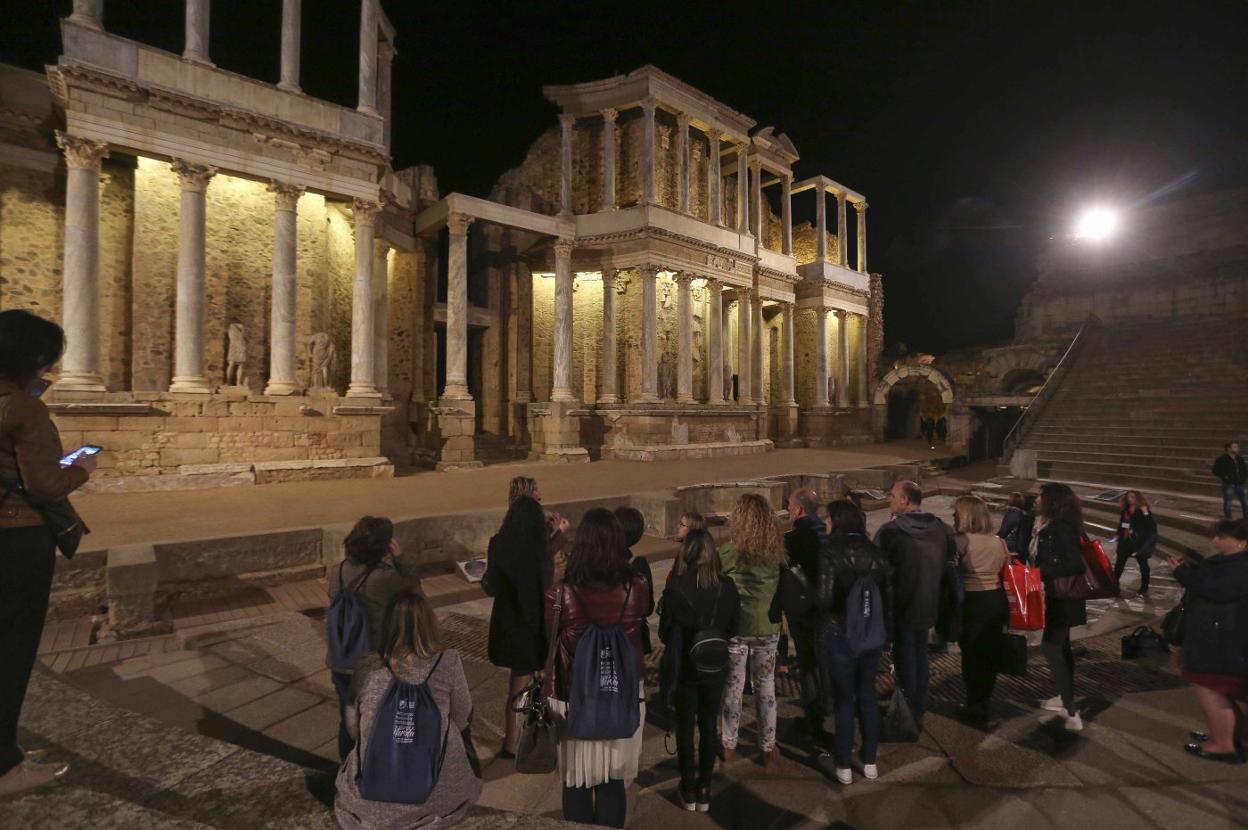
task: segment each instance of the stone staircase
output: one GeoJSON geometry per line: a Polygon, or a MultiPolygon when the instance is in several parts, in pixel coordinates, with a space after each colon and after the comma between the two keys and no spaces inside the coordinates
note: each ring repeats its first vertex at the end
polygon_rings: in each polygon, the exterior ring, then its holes
{"type": "Polygon", "coordinates": [[[1200,320],[1124,324],[1095,330],[1027,431],[1019,447],[1037,452],[1037,475],[1042,479],[1137,488],[1141,490],[1216,496],[1218,483],[1208,470],[1228,440],[1248,441],[1248,320],[1200,320]]]}

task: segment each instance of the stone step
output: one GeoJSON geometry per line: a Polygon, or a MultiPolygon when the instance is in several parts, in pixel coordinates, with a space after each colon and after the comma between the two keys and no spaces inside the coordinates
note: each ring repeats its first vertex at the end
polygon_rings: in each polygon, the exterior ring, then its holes
{"type": "Polygon", "coordinates": [[[1104,424],[1081,425],[1076,426],[1043,422],[1026,431],[1027,439],[1045,437],[1049,440],[1062,440],[1073,437],[1083,440],[1114,440],[1121,439],[1127,442],[1148,441],[1177,445],[1195,444],[1203,446],[1210,442],[1220,447],[1235,435],[1222,428],[1208,428],[1201,426],[1192,426],[1184,428],[1175,428],[1135,425],[1131,426],[1104,424]]]}
{"type": "Polygon", "coordinates": [[[1212,458],[1203,456],[1191,457],[1164,456],[1146,453],[1121,453],[1088,451],[1041,449],[1037,448],[1038,459],[1044,461],[1079,462],[1088,462],[1129,465],[1153,469],[1182,470],[1192,475],[1206,475],[1212,463],[1212,458]]]}
{"type": "Polygon", "coordinates": [[[1217,482],[1210,476],[1204,481],[1181,475],[1168,475],[1153,469],[1120,465],[1039,461],[1037,465],[1038,476],[1043,479],[1129,487],[1165,492],[1211,495],[1217,493],[1217,482]]]}
{"type": "Polygon", "coordinates": [[[1069,459],[1051,458],[1042,453],[1038,455],[1038,463],[1082,468],[1089,470],[1102,470],[1125,474],[1137,471],[1156,477],[1183,480],[1207,481],[1210,485],[1216,484],[1216,480],[1208,470],[1208,465],[1202,468],[1191,468],[1181,464],[1138,464],[1112,457],[1106,461],[1098,461],[1087,459],[1069,459]]]}
{"type": "Polygon", "coordinates": [[[1152,454],[1165,457],[1200,459],[1213,459],[1223,452],[1223,442],[1208,442],[1205,446],[1191,445],[1172,445],[1146,441],[1134,442],[1116,442],[1069,440],[1062,441],[1034,440],[1028,439],[1025,443],[1028,448],[1043,451],[1095,452],[1117,454],[1152,454]]]}

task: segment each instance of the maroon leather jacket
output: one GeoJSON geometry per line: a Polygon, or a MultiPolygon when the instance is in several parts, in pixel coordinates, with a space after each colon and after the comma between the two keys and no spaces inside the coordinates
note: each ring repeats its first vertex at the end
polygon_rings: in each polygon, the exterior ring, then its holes
{"type": "Polygon", "coordinates": [[[591,623],[606,626],[620,624],[634,647],[637,656],[639,677],[644,673],[641,633],[641,625],[646,616],[648,599],[648,586],[644,577],[639,574],[634,576],[631,586],[617,586],[607,589],[599,587],[575,587],[561,583],[547,590],[545,596],[545,622],[548,632],[553,624],[555,599],[562,591],[563,601],[555,647],[553,671],[547,673],[545,680],[545,693],[560,700],[567,700],[567,683],[571,673],[573,658],[579,641],[591,623]]]}

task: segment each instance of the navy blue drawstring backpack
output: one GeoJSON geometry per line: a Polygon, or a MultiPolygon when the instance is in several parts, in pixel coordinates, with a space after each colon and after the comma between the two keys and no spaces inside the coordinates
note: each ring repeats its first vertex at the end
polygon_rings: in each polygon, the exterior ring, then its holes
{"type": "Polygon", "coordinates": [[[846,599],[845,638],[851,652],[856,655],[882,649],[887,642],[887,638],[881,592],[875,580],[870,575],[864,575],[857,578],[851,587],[846,599]]]}
{"type": "Polygon", "coordinates": [[[352,671],[363,654],[373,649],[368,623],[367,611],[363,598],[359,592],[374,568],[369,568],[350,588],[342,583],[344,560],[339,569],[339,590],[332,599],[327,614],[327,634],[329,659],[333,669],[342,672],[352,671]]]}
{"type": "Polygon", "coordinates": [[[442,715],[427,684],[443,658],[441,653],[420,684],[407,683],[393,676],[379,707],[369,737],[366,755],[360,756],[360,741],[356,745],[358,767],[355,781],[361,796],[370,801],[410,804],[424,804],[437,785],[445,755],[450,724],[448,715],[445,731],[442,726],[442,715]]]}
{"type": "Polygon", "coordinates": [[[632,587],[629,583],[617,623],[607,627],[591,624],[578,642],[573,658],[572,676],[570,680],[567,721],[568,737],[587,740],[612,740],[632,737],[640,724],[640,680],[636,650],[623,630],[622,624],[632,587]]]}

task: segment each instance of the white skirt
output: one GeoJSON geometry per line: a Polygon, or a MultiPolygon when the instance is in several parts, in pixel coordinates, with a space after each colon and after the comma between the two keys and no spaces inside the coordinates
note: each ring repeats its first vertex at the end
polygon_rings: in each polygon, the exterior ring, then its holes
{"type": "MultiPolygon", "coordinates": [[[[629,738],[610,740],[585,740],[569,738],[561,734],[558,743],[558,755],[559,767],[565,787],[592,787],[614,779],[630,782],[637,776],[642,745],[642,737],[646,719],[645,687],[643,681],[639,690],[640,721],[636,732],[629,738]]],[[[567,703],[551,697],[550,706],[558,716],[566,717],[567,703]]]]}

